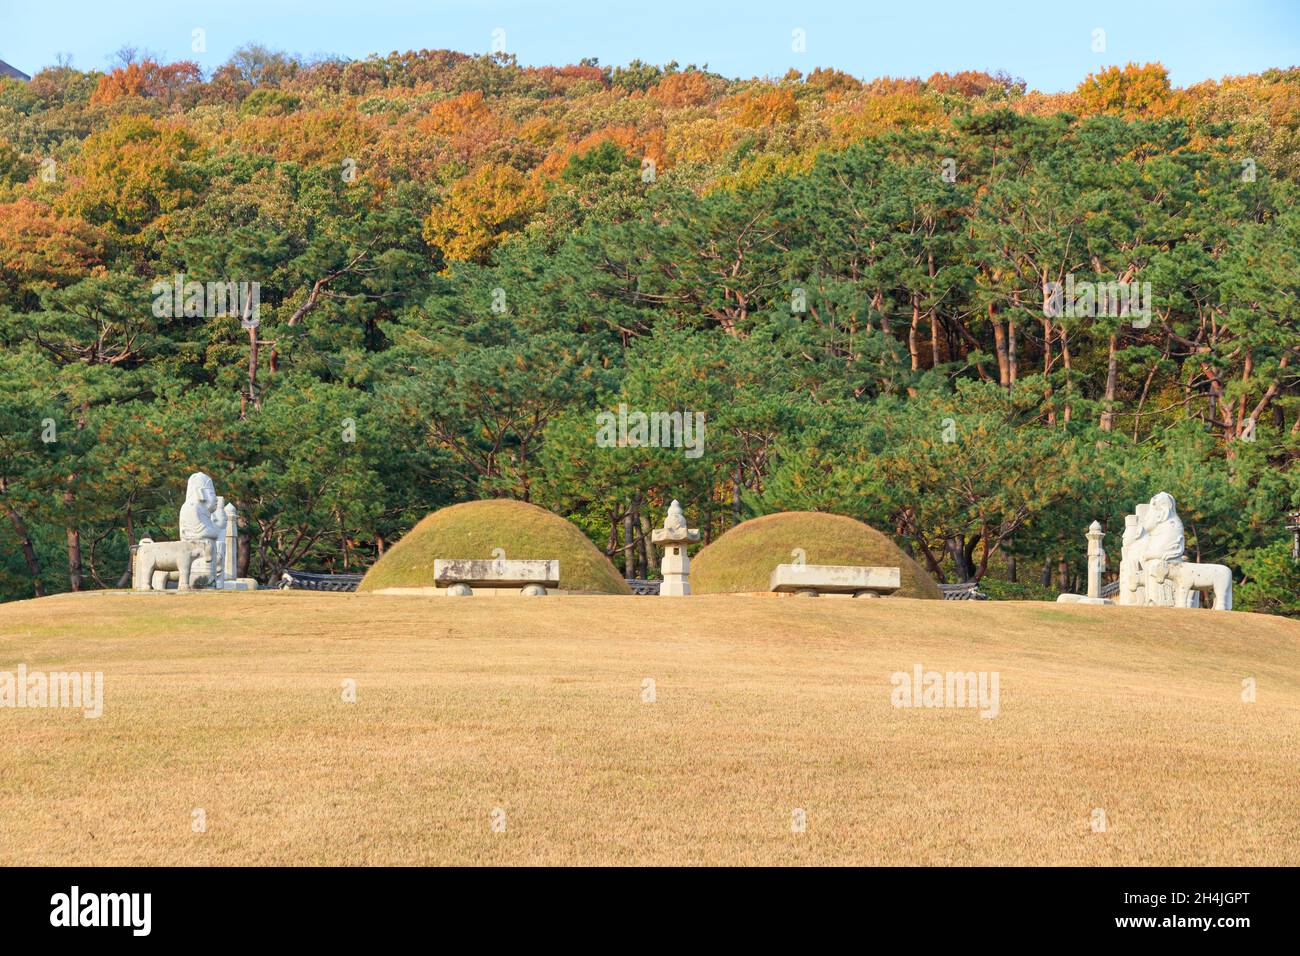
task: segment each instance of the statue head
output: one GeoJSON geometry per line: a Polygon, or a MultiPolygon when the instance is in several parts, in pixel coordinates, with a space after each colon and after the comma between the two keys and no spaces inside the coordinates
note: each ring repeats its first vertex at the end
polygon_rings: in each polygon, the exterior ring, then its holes
{"type": "Polygon", "coordinates": [[[210,512],[216,505],[216,498],[214,485],[210,477],[201,472],[195,472],[188,479],[185,504],[201,504],[210,512]]]}
{"type": "Polygon", "coordinates": [[[1149,506],[1143,525],[1147,530],[1151,530],[1173,519],[1177,519],[1176,504],[1172,496],[1165,492],[1159,492],[1150,499],[1149,506]]]}

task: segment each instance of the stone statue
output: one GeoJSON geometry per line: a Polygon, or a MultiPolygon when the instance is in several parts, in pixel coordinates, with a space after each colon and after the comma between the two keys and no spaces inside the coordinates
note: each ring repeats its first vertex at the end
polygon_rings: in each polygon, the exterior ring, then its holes
{"type": "Polygon", "coordinates": [[[179,513],[179,530],[181,540],[199,542],[205,545],[203,567],[197,570],[203,573],[211,586],[220,588],[224,570],[224,556],[226,516],[222,502],[216,495],[212,479],[203,472],[196,472],[188,479],[186,497],[179,513]]]}
{"type": "MultiPolygon", "coordinates": [[[[1109,605],[1117,602],[1102,596],[1104,575],[1106,570],[1106,556],[1103,544],[1105,533],[1099,521],[1093,520],[1085,536],[1087,540],[1087,595],[1068,593],[1061,593],[1057,599],[1058,603],[1076,603],[1102,605],[1109,605]]],[[[1123,564],[1121,566],[1121,583],[1124,579],[1123,564]]],[[[1125,550],[1129,547],[1126,537],[1125,550]]]]}
{"type": "Polygon", "coordinates": [[[1140,554],[1143,561],[1160,560],[1172,561],[1182,560],[1185,550],[1185,539],[1183,523],[1177,513],[1174,499],[1168,493],[1162,492],[1152,497],[1142,525],[1140,554]]]}
{"type": "Polygon", "coordinates": [[[679,532],[687,530],[687,524],[684,517],[684,513],[678,501],[675,498],[671,503],[667,511],[663,528],[666,531],[675,532],[679,532]]]}
{"type": "Polygon", "coordinates": [[[1136,605],[1140,606],[1145,604],[1145,588],[1142,586],[1137,542],[1144,533],[1136,514],[1125,515],[1125,529],[1122,537],[1119,582],[1120,587],[1117,596],[1118,603],[1122,605],[1136,605]]]}
{"type": "MultiPolygon", "coordinates": [[[[1136,506],[1135,513],[1126,516],[1122,544],[1117,603],[1130,606],[1199,607],[1201,591],[1212,591],[1215,610],[1232,610],[1232,571],[1224,565],[1194,563],[1185,561],[1185,531],[1172,496],[1161,491],[1147,502],[1136,506]]],[[[1102,532],[1098,522],[1093,522],[1088,533],[1088,595],[1061,594],[1057,602],[1112,604],[1100,596],[1105,557],[1101,544],[1102,532]]]]}
{"type": "Polygon", "coordinates": [[[238,515],[235,506],[216,494],[211,477],[197,471],[188,478],[185,500],[178,515],[180,541],[160,542],[143,537],[137,546],[133,567],[133,587],[137,590],[166,590],[173,581],[179,591],[205,587],[223,590],[256,590],[256,580],[237,577],[238,545],[238,515]]]}
{"type": "Polygon", "coordinates": [[[145,537],[140,539],[136,550],[133,568],[133,588],[138,591],[159,590],[165,589],[169,571],[177,573],[177,590],[186,591],[191,589],[195,566],[205,553],[204,544],[196,541],[155,542],[145,537]]]}
{"type": "Polygon", "coordinates": [[[1162,492],[1152,497],[1144,515],[1140,515],[1142,534],[1138,539],[1137,556],[1145,581],[1147,603],[1162,606],[1174,606],[1176,586],[1166,571],[1169,564],[1183,561],[1185,550],[1185,537],[1183,524],[1177,513],[1174,499],[1168,493],[1162,492]]]}
{"type": "Polygon", "coordinates": [[[1135,515],[1126,516],[1125,544],[1121,572],[1120,603],[1172,607],[1198,607],[1200,590],[1212,590],[1215,610],[1230,610],[1232,606],[1232,571],[1224,565],[1195,563],[1185,561],[1185,531],[1172,496],[1162,491],[1153,496],[1147,504],[1137,506],[1135,515]]]}

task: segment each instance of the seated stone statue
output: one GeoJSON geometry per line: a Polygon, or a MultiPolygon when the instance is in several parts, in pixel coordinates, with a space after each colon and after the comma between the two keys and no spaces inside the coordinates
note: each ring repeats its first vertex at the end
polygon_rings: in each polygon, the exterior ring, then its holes
{"type": "Polygon", "coordinates": [[[224,570],[224,555],[226,515],[215,493],[215,489],[211,478],[202,472],[195,472],[188,480],[186,498],[179,512],[179,527],[181,541],[209,542],[208,556],[197,570],[211,587],[221,587],[224,570]]]}
{"type": "Polygon", "coordinates": [[[1183,523],[1177,513],[1175,501],[1169,493],[1161,492],[1152,497],[1141,521],[1142,534],[1138,539],[1136,553],[1144,579],[1147,603],[1174,607],[1175,587],[1167,572],[1168,563],[1183,562],[1185,547],[1185,535],[1183,523]]]}
{"type": "Polygon", "coordinates": [[[137,547],[133,570],[133,587],[137,590],[164,590],[172,580],[180,591],[200,587],[223,588],[226,568],[227,526],[234,508],[227,512],[216,493],[211,477],[197,471],[188,478],[185,500],[179,512],[180,541],[160,542],[143,537],[137,547]]]}
{"type": "Polygon", "coordinates": [[[1140,570],[1139,574],[1145,593],[1145,604],[1169,607],[1199,607],[1199,592],[1204,589],[1213,590],[1215,610],[1230,610],[1232,606],[1232,573],[1225,565],[1192,563],[1185,560],[1185,536],[1183,524],[1177,513],[1175,501],[1167,492],[1154,495],[1141,518],[1142,534],[1132,542],[1140,570]]]}

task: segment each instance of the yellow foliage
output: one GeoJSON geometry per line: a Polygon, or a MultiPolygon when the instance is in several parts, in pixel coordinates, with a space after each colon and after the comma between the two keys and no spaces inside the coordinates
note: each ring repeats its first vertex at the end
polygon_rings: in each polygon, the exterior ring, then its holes
{"type": "Polygon", "coordinates": [[[507,237],[523,228],[542,205],[543,195],[536,181],[511,167],[498,164],[487,164],[456,182],[425,220],[422,233],[426,242],[447,261],[485,262],[494,248],[507,237]]]}

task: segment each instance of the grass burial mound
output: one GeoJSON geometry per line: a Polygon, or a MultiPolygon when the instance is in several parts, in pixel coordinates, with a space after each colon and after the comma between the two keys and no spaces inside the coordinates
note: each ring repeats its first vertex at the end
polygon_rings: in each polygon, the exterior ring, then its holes
{"type": "Polygon", "coordinates": [[[560,590],[604,594],[630,594],[630,590],[613,565],[574,524],[538,506],[514,500],[496,499],[457,504],[429,514],[369,569],[358,589],[362,592],[394,588],[425,588],[434,586],[434,561],[440,559],[492,559],[494,549],[501,548],[508,559],[558,559],[560,563],[560,590]]]}
{"type": "Polygon", "coordinates": [[[926,572],[887,536],[856,519],[834,514],[814,512],[783,512],[753,519],[735,527],[701,550],[692,560],[690,582],[693,594],[769,592],[771,571],[779,564],[794,562],[794,549],[803,549],[807,564],[900,567],[901,587],[892,596],[941,600],[941,592],[926,572]]]}
{"type": "Polygon", "coordinates": [[[103,673],[102,714],[90,720],[76,707],[0,707],[0,865],[609,864],[972,864],[1293,865],[1300,856],[1296,785],[1300,746],[1300,623],[1250,613],[1010,602],[741,600],[724,594],[667,602],[648,597],[570,596],[560,600],[483,601],[294,591],[176,595],[87,592],[0,605],[0,671],[103,673]],[[897,680],[924,671],[998,674],[995,708],[895,706],[897,680]],[[1106,832],[1091,829],[1097,807],[1106,813],[1106,832]],[[205,811],[204,833],[191,829],[196,807],[205,811]],[[791,832],[796,808],[807,818],[804,832],[791,832]]]}

